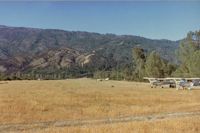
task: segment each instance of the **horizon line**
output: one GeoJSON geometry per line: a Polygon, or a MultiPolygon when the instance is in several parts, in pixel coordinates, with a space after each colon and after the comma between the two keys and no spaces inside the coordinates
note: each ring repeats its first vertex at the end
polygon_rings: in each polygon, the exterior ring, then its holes
{"type": "MultiPolygon", "coordinates": [[[[163,40],[172,41],[176,42],[184,39],[186,36],[183,38],[174,40],[173,39],[161,38],[155,38],[147,37],[142,35],[134,34],[120,34],[108,32],[103,32],[105,33],[93,31],[76,30],[70,30],[59,28],[45,28],[39,27],[23,26],[14,26],[2,24],[0,24],[0,28],[7,28],[5,27],[12,28],[28,28],[33,29],[48,30],[59,30],[63,31],[76,32],[81,32],[94,33],[104,35],[108,34],[112,34],[118,36],[132,36],[144,38],[152,40],[163,40]]],[[[189,31],[185,34],[187,35],[188,32],[191,32],[189,31]]],[[[199,31],[197,30],[199,29],[195,30],[195,31],[199,31]]]]}

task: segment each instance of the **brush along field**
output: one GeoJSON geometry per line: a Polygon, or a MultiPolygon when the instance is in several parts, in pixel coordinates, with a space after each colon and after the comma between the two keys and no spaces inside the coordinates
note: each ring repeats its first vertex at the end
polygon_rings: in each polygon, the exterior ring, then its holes
{"type": "MultiPolygon", "coordinates": [[[[30,123],[54,121],[79,120],[111,119],[130,116],[144,116],[169,113],[194,112],[200,112],[200,90],[178,90],[172,89],[150,88],[148,83],[142,83],[122,81],[105,81],[101,82],[90,79],[71,79],[67,80],[32,81],[0,81],[0,125],[5,125],[21,123],[25,124],[30,123]]],[[[37,129],[37,132],[81,132],[93,132],[97,133],[106,132],[163,132],[200,132],[198,125],[200,124],[200,115],[196,116],[191,116],[175,118],[170,117],[170,118],[161,120],[141,121],[134,121],[110,124],[89,125],[85,126],[55,127],[49,127],[41,130],[37,129]]]]}

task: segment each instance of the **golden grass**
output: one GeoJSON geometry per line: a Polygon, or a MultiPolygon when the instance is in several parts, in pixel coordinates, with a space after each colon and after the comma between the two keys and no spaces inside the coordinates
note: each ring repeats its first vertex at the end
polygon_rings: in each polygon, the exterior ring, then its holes
{"type": "MultiPolygon", "coordinates": [[[[169,112],[173,112],[200,111],[200,90],[191,90],[193,91],[181,90],[177,91],[174,89],[161,89],[157,88],[153,89],[149,87],[149,85],[145,83],[141,83],[121,81],[111,81],[97,82],[96,80],[86,79],[68,79],[70,80],[44,81],[10,81],[0,85],[0,124],[11,123],[28,123],[40,121],[68,120],[81,119],[91,119],[113,117],[135,115],[135,116],[169,112]]],[[[116,131],[119,127],[122,132],[127,126],[128,130],[133,127],[137,128],[139,126],[142,130],[143,125],[146,128],[157,125],[157,123],[145,122],[146,123],[138,122],[127,123],[120,124],[106,125],[104,132],[106,132],[112,129],[112,126],[116,131]]],[[[93,130],[100,130],[104,129],[104,125],[94,129],[94,127],[88,128],[66,128],[72,130],[93,132],[93,130]]],[[[167,121],[163,121],[161,125],[163,127],[167,121]]],[[[175,123],[183,121],[178,119],[175,123]]],[[[168,120],[173,124],[173,120],[168,120]]],[[[190,121],[189,117],[186,121],[190,121]]]]}
{"type": "MultiPolygon", "coordinates": [[[[48,129],[35,130],[35,132],[40,133],[199,133],[200,131],[200,126],[199,128],[200,122],[200,117],[186,117],[184,118],[179,118],[157,121],[132,122],[115,124],[100,125],[94,126],[71,127],[61,127],[63,128],[54,127],[46,128],[48,129]]],[[[28,133],[30,132],[25,132],[28,133]]]]}

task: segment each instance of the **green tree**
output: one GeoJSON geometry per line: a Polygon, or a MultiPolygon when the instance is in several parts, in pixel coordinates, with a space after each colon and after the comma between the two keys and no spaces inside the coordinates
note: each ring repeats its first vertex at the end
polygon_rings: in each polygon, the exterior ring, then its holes
{"type": "Polygon", "coordinates": [[[177,66],[169,62],[165,61],[164,62],[165,66],[164,64],[163,67],[165,77],[170,76],[172,75],[174,71],[176,71],[177,66]]]}
{"type": "Polygon", "coordinates": [[[189,69],[190,73],[191,76],[195,76],[200,77],[200,50],[197,51],[193,54],[191,55],[190,60],[188,64],[189,69]]]}
{"type": "Polygon", "coordinates": [[[177,51],[177,55],[180,63],[179,67],[173,75],[178,76],[190,77],[195,76],[194,71],[195,70],[196,70],[198,74],[198,70],[199,72],[198,68],[194,68],[195,66],[194,64],[193,68],[191,65],[194,63],[191,61],[195,61],[194,56],[198,56],[193,54],[195,53],[195,52],[200,50],[200,31],[195,31],[197,32],[190,32],[188,33],[186,38],[181,42],[178,50],[177,51]]]}
{"type": "Polygon", "coordinates": [[[3,80],[3,75],[0,71],[0,80],[3,80]]]}
{"type": "Polygon", "coordinates": [[[144,49],[137,47],[133,49],[133,55],[134,63],[135,67],[134,76],[136,79],[143,80],[143,78],[145,75],[145,66],[146,58],[144,49]]]}
{"type": "Polygon", "coordinates": [[[153,50],[147,58],[146,64],[145,67],[146,72],[147,76],[151,77],[155,77],[160,78],[165,76],[165,71],[164,73],[165,65],[165,64],[163,60],[161,59],[159,54],[158,54],[154,51],[153,50]]]}

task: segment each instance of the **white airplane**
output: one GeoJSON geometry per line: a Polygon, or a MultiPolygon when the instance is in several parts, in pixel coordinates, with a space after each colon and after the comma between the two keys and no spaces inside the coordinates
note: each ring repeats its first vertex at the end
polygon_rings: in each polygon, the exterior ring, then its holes
{"type": "Polygon", "coordinates": [[[195,86],[200,88],[200,78],[172,78],[174,77],[166,78],[153,78],[145,77],[143,78],[149,80],[151,88],[155,87],[160,86],[163,88],[166,86],[172,88],[176,88],[177,90],[181,88],[183,89],[187,89],[186,88],[190,90],[190,89],[195,88],[195,86]]]}
{"type": "Polygon", "coordinates": [[[174,80],[165,78],[154,78],[144,77],[144,79],[147,79],[150,83],[151,88],[156,88],[157,86],[161,86],[163,88],[167,86],[167,87],[174,88],[176,87],[174,80]]]}

